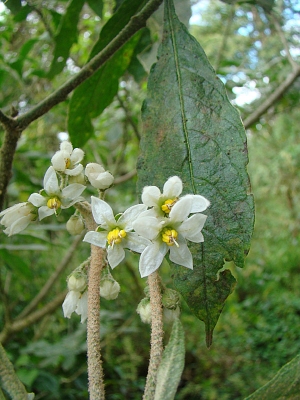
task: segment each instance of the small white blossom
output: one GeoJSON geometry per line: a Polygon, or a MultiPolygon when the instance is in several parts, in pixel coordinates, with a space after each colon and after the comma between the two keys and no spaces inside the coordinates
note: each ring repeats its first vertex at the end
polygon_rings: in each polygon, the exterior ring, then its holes
{"type": "Polygon", "coordinates": [[[104,190],[110,187],[114,181],[114,177],[99,164],[95,163],[89,163],[88,165],[87,163],[85,170],[85,174],[93,187],[98,188],[96,189],[104,190]]]}
{"type": "Polygon", "coordinates": [[[60,145],[60,150],[55,153],[51,160],[54,169],[67,175],[74,176],[79,175],[83,169],[83,165],[79,163],[84,158],[84,151],[76,147],[73,151],[73,147],[71,143],[67,141],[63,141],[60,145]]]}
{"type": "Polygon", "coordinates": [[[116,220],[110,206],[104,201],[98,198],[92,196],[91,201],[92,211],[94,219],[99,226],[97,231],[89,231],[82,240],[103,248],[107,247],[108,262],[113,269],[124,259],[125,255],[124,247],[140,254],[150,242],[133,231],[132,222],[143,212],[146,210],[146,206],[142,204],[136,205],[128,209],[116,220]]]}
{"type": "Polygon", "coordinates": [[[37,219],[37,210],[29,201],[24,203],[20,203],[13,206],[5,210],[0,213],[0,223],[6,227],[6,228],[3,232],[9,236],[16,234],[20,232],[26,228],[31,222],[37,219]]]}
{"type": "Polygon", "coordinates": [[[142,321],[144,323],[150,324],[151,322],[151,307],[149,298],[145,298],[143,299],[142,299],[138,306],[136,311],[139,314],[142,321]]]}
{"type": "Polygon", "coordinates": [[[120,291],[120,287],[119,283],[112,278],[110,277],[106,277],[101,280],[100,287],[100,296],[106,299],[107,300],[113,300],[117,298],[120,291]]]}
{"type": "Polygon", "coordinates": [[[182,197],[179,197],[183,189],[183,185],[181,179],[177,176],[173,176],[168,179],[164,185],[162,194],[158,187],[154,186],[148,186],[144,187],[142,194],[142,202],[149,207],[152,207],[152,209],[146,212],[150,215],[167,216],[170,214],[172,208],[178,201],[182,201],[185,197],[189,197],[192,201],[192,206],[189,213],[196,213],[204,211],[211,203],[204,197],[200,195],[195,195],[189,194],[182,197]]]}
{"type": "Polygon", "coordinates": [[[75,312],[79,315],[81,315],[81,323],[84,323],[87,318],[87,310],[88,306],[87,299],[87,290],[82,293],[78,291],[72,290],[70,291],[69,291],[62,305],[64,316],[66,318],[70,318],[72,313],[75,312]]]}
{"type": "Polygon", "coordinates": [[[205,241],[201,232],[207,217],[199,213],[195,214],[188,218],[194,206],[194,197],[186,195],[173,205],[167,217],[158,218],[146,212],[141,215],[132,224],[135,231],[140,235],[152,241],[150,245],[146,247],[141,255],[139,265],[140,272],[142,277],[146,277],[158,269],[168,251],[170,250],[170,261],[193,270],[193,262],[192,255],[187,246],[186,240],[198,243],[205,241]]]}
{"type": "Polygon", "coordinates": [[[57,177],[56,172],[53,167],[49,167],[44,177],[44,189],[41,194],[35,193],[31,194],[28,200],[31,203],[35,206],[39,208],[38,212],[40,221],[44,218],[53,214],[57,214],[58,210],[63,209],[69,208],[77,202],[83,200],[80,196],[84,190],[86,186],[79,184],[73,184],[69,185],[61,190],[59,186],[57,177]]]}

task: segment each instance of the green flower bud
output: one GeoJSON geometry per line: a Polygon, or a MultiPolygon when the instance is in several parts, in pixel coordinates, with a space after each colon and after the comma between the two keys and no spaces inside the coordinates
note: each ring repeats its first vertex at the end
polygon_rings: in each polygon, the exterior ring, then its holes
{"type": "Polygon", "coordinates": [[[120,291],[120,286],[118,282],[116,281],[111,277],[105,277],[101,280],[100,287],[100,296],[106,299],[107,300],[113,300],[117,298],[120,291]]]}
{"type": "Polygon", "coordinates": [[[71,216],[66,225],[66,228],[68,232],[72,235],[79,235],[85,228],[84,222],[82,217],[77,215],[72,215],[74,216],[71,216]]]}
{"type": "Polygon", "coordinates": [[[174,290],[167,288],[164,292],[162,296],[162,303],[164,307],[171,310],[175,310],[180,304],[180,297],[178,292],[174,290]]]}
{"type": "Polygon", "coordinates": [[[84,273],[75,271],[77,272],[73,272],[67,279],[67,283],[69,291],[74,291],[81,292],[81,293],[86,289],[87,285],[87,277],[84,273]]]}
{"type": "Polygon", "coordinates": [[[139,314],[142,321],[142,322],[150,324],[151,322],[151,309],[150,300],[147,298],[143,298],[145,299],[142,299],[138,306],[136,311],[139,314]]]}
{"type": "Polygon", "coordinates": [[[169,323],[175,322],[173,321],[178,318],[179,318],[180,314],[180,308],[179,306],[175,309],[169,309],[164,307],[163,310],[163,316],[164,322],[169,323]]]}

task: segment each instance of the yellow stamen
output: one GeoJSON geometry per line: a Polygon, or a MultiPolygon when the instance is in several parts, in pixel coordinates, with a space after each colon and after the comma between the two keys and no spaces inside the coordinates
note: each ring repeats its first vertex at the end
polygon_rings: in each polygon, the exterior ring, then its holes
{"type": "Polygon", "coordinates": [[[162,232],[162,241],[166,243],[168,246],[172,246],[175,244],[178,248],[179,246],[179,245],[176,240],[178,235],[177,231],[173,229],[167,228],[165,228],[162,232]]]}
{"type": "Polygon", "coordinates": [[[58,209],[61,207],[61,201],[56,197],[52,197],[54,198],[50,198],[47,202],[47,204],[48,208],[57,210],[58,209]]]}
{"type": "Polygon", "coordinates": [[[109,245],[114,246],[114,244],[118,244],[121,243],[122,239],[126,237],[126,231],[118,228],[116,228],[114,229],[108,233],[107,237],[107,241],[109,245]]]}
{"type": "Polygon", "coordinates": [[[169,214],[173,206],[177,201],[177,198],[173,199],[167,199],[161,207],[162,211],[167,214],[169,214]]]}
{"type": "Polygon", "coordinates": [[[71,160],[68,158],[66,160],[65,158],[65,163],[67,170],[69,168],[71,164],[71,160]]]}

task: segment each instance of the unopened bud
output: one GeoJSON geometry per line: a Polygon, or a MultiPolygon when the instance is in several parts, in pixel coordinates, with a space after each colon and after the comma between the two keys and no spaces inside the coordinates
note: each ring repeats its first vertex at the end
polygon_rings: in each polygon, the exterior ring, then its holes
{"type": "Polygon", "coordinates": [[[85,170],[85,174],[90,182],[92,186],[93,186],[98,189],[103,190],[109,188],[112,184],[114,180],[114,177],[99,164],[95,163],[89,163],[88,165],[87,163],[85,170]]]}
{"type": "Polygon", "coordinates": [[[86,289],[87,283],[87,277],[84,273],[80,272],[74,272],[68,277],[67,282],[67,283],[69,291],[74,291],[81,292],[81,293],[86,289]]]}
{"type": "Polygon", "coordinates": [[[145,299],[142,299],[138,306],[136,311],[139,314],[142,321],[142,322],[150,324],[151,322],[151,309],[150,300],[147,298],[143,298],[145,299]]]}
{"type": "Polygon", "coordinates": [[[120,291],[120,286],[118,282],[116,281],[111,277],[105,277],[101,280],[100,287],[100,296],[106,299],[107,300],[113,300],[117,298],[120,291]]]}
{"type": "Polygon", "coordinates": [[[180,308],[179,306],[175,309],[169,309],[164,307],[163,310],[163,318],[166,323],[169,323],[174,322],[175,319],[179,318],[180,314],[180,308]]]}
{"type": "Polygon", "coordinates": [[[72,215],[66,224],[66,228],[68,232],[72,235],[79,235],[85,228],[84,222],[82,217],[79,215],[72,215]]]}
{"type": "Polygon", "coordinates": [[[172,310],[174,310],[179,306],[180,302],[180,297],[177,291],[167,288],[164,292],[162,296],[162,303],[165,308],[172,310]]]}

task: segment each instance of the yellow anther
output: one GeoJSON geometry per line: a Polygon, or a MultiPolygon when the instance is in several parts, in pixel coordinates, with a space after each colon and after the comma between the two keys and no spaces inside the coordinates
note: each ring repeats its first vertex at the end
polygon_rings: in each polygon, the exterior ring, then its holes
{"type": "Polygon", "coordinates": [[[57,210],[58,209],[61,207],[61,201],[56,197],[52,197],[54,198],[50,198],[47,202],[47,206],[48,208],[57,210]]]}
{"type": "Polygon", "coordinates": [[[162,211],[167,214],[169,214],[174,204],[176,203],[177,199],[177,198],[173,199],[170,199],[166,200],[162,206],[161,207],[162,211]]]}
{"type": "Polygon", "coordinates": [[[118,228],[116,228],[114,229],[108,233],[107,237],[107,241],[109,245],[114,246],[112,245],[117,244],[121,243],[122,239],[126,237],[126,233],[125,230],[121,230],[118,228]]]}
{"type": "Polygon", "coordinates": [[[65,165],[68,170],[69,166],[70,168],[71,162],[70,158],[66,158],[65,161],[65,165]]]}
{"type": "Polygon", "coordinates": [[[175,244],[178,248],[179,246],[176,240],[178,235],[177,231],[173,229],[167,228],[165,228],[162,233],[162,241],[166,243],[168,246],[172,246],[175,244]]]}

